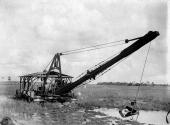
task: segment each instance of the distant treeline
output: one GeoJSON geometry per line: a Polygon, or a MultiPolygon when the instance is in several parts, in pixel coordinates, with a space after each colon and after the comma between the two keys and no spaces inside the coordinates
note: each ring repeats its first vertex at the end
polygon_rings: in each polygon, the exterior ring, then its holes
{"type": "Polygon", "coordinates": [[[143,81],[143,83],[129,82],[130,83],[124,82],[100,82],[96,84],[99,85],[117,85],[130,86],[168,86],[168,84],[154,84],[154,82],[148,82],[144,83],[143,81]]]}
{"type": "Polygon", "coordinates": [[[3,84],[8,85],[15,84],[19,84],[21,82],[17,81],[0,81],[0,84],[3,85],[3,84]]]}

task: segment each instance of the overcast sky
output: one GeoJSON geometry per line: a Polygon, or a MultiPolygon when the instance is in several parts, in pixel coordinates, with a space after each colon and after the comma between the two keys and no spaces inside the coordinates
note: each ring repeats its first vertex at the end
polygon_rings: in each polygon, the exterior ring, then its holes
{"type": "MultiPolygon", "coordinates": [[[[139,0],[114,0],[35,0],[0,0],[0,77],[5,77],[6,81],[8,76],[12,76],[12,80],[19,80],[18,76],[44,70],[44,69],[56,53],[79,48],[116,41],[116,40],[129,39],[145,35],[149,31],[159,31],[161,35],[152,41],[151,47],[143,78],[143,81],[147,81],[165,84],[169,82],[168,75],[168,45],[168,3],[164,0],[147,0],[143,1],[139,0]]],[[[112,47],[105,49],[64,56],[61,57],[62,67],[62,72],[75,77],[101,61],[114,54],[129,45],[124,45],[120,47],[112,47]]],[[[149,43],[130,57],[99,78],[96,82],[107,81],[134,81],[139,82],[149,43]]]]}

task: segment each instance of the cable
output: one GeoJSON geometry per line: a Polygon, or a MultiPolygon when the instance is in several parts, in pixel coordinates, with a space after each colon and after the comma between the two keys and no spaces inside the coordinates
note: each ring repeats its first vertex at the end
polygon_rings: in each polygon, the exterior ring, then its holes
{"type": "Polygon", "coordinates": [[[168,119],[168,115],[170,112],[169,110],[166,116],[166,120],[167,124],[169,123],[168,119]]]}
{"type": "MultiPolygon", "coordinates": [[[[128,56],[114,65],[111,67],[105,70],[98,75],[95,79],[95,80],[99,78],[101,76],[107,72],[120,63],[130,56],[131,55],[128,56]]],[[[92,82],[92,80],[88,81],[86,81],[88,82],[84,84],[86,84],[92,82]]]]}
{"type": "MultiPolygon", "coordinates": [[[[127,58],[127,57],[117,63],[111,67],[103,71],[103,73],[101,72],[95,79],[99,78],[100,76],[107,72],[114,67],[127,58]]],[[[88,80],[76,87],[74,88],[77,88],[89,83],[93,81],[94,80],[89,79],[88,80]]],[[[75,80],[77,79],[86,72],[85,70],[85,72],[78,76],[75,80]]],[[[112,57],[114,56],[114,55],[106,59],[107,60],[112,57]]],[[[121,52],[120,50],[119,52],[115,54],[115,55],[121,52]]],[[[104,61],[100,62],[99,64],[103,62],[104,61]]],[[[130,56],[129,54],[128,58],[130,56]]],[[[91,68],[90,67],[90,69],[91,69],[91,68]]]]}
{"type": "Polygon", "coordinates": [[[53,59],[52,57],[52,59],[48,64],[44,70],[46,70],[46,69],[52,61],[53,59]]]}
{"type": "Polygon", "coordinates": [[[103,70],[103,74],[102,71],[96,78],[96,79],[100,77],[102,75],[107,72],[120,63],[130,56],[130,55],[126,57],[125,58],[118,62],[114,65],[104,71],[103,70]]]}
{"type": "Polygon", "coordinates": [[[105,63],[110,59],[114,57],[119,53],[123,50],[120,51],[106,59],[97,64],[89,69],[88,70],[94,69],[93,68],[105,63]]]}
{"type": "MultiPolygon", "coordinates": [[[[117,65],[121,62],[123,61],[131,55],[130,53],[130,55],[126,57],[122,60],[118,62],[109,68],[107,68],[107,69],[103,71],[103,74],[102,72],[100,73],[99,74],[96,78],[96,79],[100,77],[102,75],[107,72],[111,69],[117,65]]],[[[103,64],[107,62],[110,58],[112,58],[121,52],[122,50],[113,55],[101,62],[94,66],[87,70],[89,70],[93,68],[98,66],[103,63],[103,64]]],[[[82,76],[84,76],[86,72],[87,71],[84,72],[80,75],[77,77],[76,77],[74,81],[82,76]]],[[[87,81],[89,82],[85,81],[88,82],[84,84],[86,84],[92,81],[92,80],[87,81]]],[[[76,88],[77,88],[77,87],[76,86],[76,88]]]]}
{"type": "MultiPolygon", "coordinates": [[[[103,64],[107,62],[107,61],[115,56],[122,51],[123,50],[120,51],[115,54],[104,60],[92,67],[87,70],[92,70],[93,68],[98,66],[102,64],[103,62],[103,64]]],[[[77,78],[81,78],[79,77],[86,73],[86,71],[84,72],[74,79],[76,80],[77,78]]]]}
{"type": "MultiPolygon", "coordinates": [[[[151,43],[152,42],[150,42],[148,50],[145,61],[142,73],[140,80],[140,85],[143,77],[143,76],[146,64],[147,59],[149,54],[151,43]]],[[[135,101],[136,101],[138,94],[140,86],[139,84],[138,89],[136,94],[135,101]]],[[[137,121],[139,115],[138,113],[136,120],[137,121]]]]}
{"type": "Polygon", "coordinates": [[[120,44],[119,44],[108,46],[97,48],[96,48],[85,50],[75,52],[67,53],[64,54],[63,52],[61,55],[68,55],[82,52],[94,50],[104,48],[115,46],[121,45],[126,43],[122,43],[120,44]]]}
{"type": "MultiPolygon", "coordinates": [[[[124,58],[124,59],[118,62],[114,65],[100,73],[95,79],[95,80],[99,78],[101,76],[107,72],[120,63],[130,56],[130,55],[124,58]]],[[[86,82],[82,84],[82,85],[92,82],[94,80],[87,80],[89,81],[84,81],[86,82]]],[[[76,88],[77,88],[77,87],[76,86],[76,88]]]]}
{"type": "Polygon", "coordinates": [[[66,53],[79,50],[90,48],[100,46],[106,45],[118,42],[125,41],[123,40],[118,40],[120,41],[111,42],[103,44],[93,45],[95,46],[86,47],[78,49],[67,51],[61,53],[66,53]]]}

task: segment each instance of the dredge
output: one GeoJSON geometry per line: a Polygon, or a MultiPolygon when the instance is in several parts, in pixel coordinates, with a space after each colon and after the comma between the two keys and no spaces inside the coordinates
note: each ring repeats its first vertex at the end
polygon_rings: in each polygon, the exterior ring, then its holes
{"type": "MultiPolygon", "coordinates": [[[[157,31],[149,31],[147,34],[141,37],[136,38],[128,40],[126,38],[125,43],[136,40],[135,42],[117,54],[107,59],[96,65],[79,76],[73,81],[73,77],[62,73],[60,57],[63,55],[72,54],[72,53],[76,53],[76,51],[67,51],[63,53],[58,53],[53,57],[49,70],[45,70],[42,72],[38,72],[21,76],[19,76],[20,78],[20,87],[16,92],[16,97],[18,98],[25,99],[30,102],[31,101],[52,101],[56,100],[60,101],[65,100],[65,101],[75,97],[73,92],[71,91],[75,88],[82,84],[84,84],[88,83],[102,75],[112,68],[114,66],[125,59],[133,53],[145,45],[153,40],[158,36],[159,36],[159,32],[157,31]]],[[[93,46],[94,47],[98,47],[97,50],[102,44],[101,45],[93,46]]],[[[77,49],[79,51],[81,52],[81,49],[77,49]]]]}

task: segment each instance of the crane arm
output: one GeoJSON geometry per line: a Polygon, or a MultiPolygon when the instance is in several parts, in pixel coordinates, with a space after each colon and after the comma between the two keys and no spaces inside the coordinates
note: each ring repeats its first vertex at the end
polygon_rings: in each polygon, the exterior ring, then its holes
{"type": "MultiPolygon", "coordinates": [[[[111,59],[105,63],[95,69],[91,71],[88,71],[85,75],[74,82],[63,87],[59,89],[56,93],[57,94],[61,95],[69,92],[79,85],[90,79],[95,79],[96,75],[97,75],[102,72],[106,69],[110,67],[116,63],[120,61],[133,53],[154,39],[159,35],[159,32],[155,31],[149,31],[147,34],[142,37],[139,37],[137,41],[130,45],[130,46],[126,48],[115,57],[111,59]]],[[[137,40],[135,39],[130,39],[132,40],[128,40],[124,41],[126,42],[134,40],[137,40]]]]}

